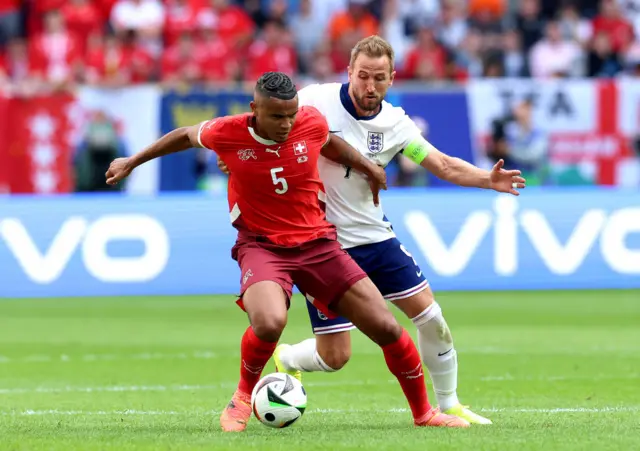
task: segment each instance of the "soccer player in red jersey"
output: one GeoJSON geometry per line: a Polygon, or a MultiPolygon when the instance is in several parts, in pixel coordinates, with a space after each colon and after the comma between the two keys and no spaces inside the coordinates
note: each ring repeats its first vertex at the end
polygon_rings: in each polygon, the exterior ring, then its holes
{"type": "Polygon", "coordinates": [[[469,427],[469,422],[443,413],[429,405],[420,356],[408,333],[398,324],[377,288],[337,241],[335,227],[327,222],[321,204],[324,194],[317,167],[319,154],[339,164],[347,165],[367,175],[376,201],[379,188],[387,188],[384,170],[368,160],[339,138],[329,133],[327,121],[314,107],[298,107],[297,91],[289,77],[279,72],[268,72],[257,81],[251,113],[214,119],[194,126],[176,129],[133,157],[114,160],[106,173],[107,183],[114,184],[128,176],[135,167],[154,158],[194,147],[204,147],[215,151],[227,164],[231,172],[228,193],[231,222],[239,233],[231,254],[241,268],[241,296],[238,303],[248,314],[250,325],[242,338],[239,386],[219,419],[224,431],[244,431],[251,415],[250,395],[275,348],[287,321],[287,311],[294,284],[312,296],[327,300],[316,306],[327,314],[344,316],[381,347],[389,369],[396,377],[408,401],[417,426],[469,427]]]}

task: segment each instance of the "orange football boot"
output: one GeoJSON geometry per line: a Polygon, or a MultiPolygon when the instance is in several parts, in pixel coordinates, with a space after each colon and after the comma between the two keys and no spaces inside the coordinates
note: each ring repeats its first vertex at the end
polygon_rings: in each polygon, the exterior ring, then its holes
{"type": "Polygon", "coordinates": [[[245,430],[252,413],[251,404],[251,396],[238,390],[237,389],[231,400],[222,413],[220,419],[220,424],[224,432],[241,432],[245,430]]]}
{"type": "Polygon", "coordinates": [[[423,417],[414,420],[415,426],[446,427],[450,427],[465,428],[470,427],[470,423],[464,419],[451,415],[441,413],[439,408],[431,408],[423,417]]]}

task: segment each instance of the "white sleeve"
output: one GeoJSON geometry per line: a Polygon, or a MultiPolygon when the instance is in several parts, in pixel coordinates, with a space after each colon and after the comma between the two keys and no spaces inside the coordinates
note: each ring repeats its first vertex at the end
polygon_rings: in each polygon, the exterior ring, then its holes
{"type": "Polygon", "coordinates": [[[423,132],[413,119],[412,119],[407,115],[405,113],[403,117],[396,129],[396,134],[397,140],[399,144],[398,152],[404,150],[411,142],[415,140],[423,137],[423,132]]]}
{"type": "Polygon", "coordinates": [[[300,107],[305,106],[312,106],[317,108],[316,99],[319,92],[320,84],[311,84],[302,89],[298,91],[298,98],[300,107]]]}

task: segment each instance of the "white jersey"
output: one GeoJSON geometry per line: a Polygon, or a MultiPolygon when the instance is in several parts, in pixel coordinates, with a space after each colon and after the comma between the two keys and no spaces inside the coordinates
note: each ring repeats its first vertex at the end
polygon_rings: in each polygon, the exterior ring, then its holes
{"type": "MultiPolygon", "coordinates": [[[[330,130],[343,139],[369,159],[384,167],[411,142],[421,136],[421,131],[402,109],[383,101],[381,110],[377,115],[370,117],[359,117],[348,93],[348,86],[337,83],[309,85],[298,92],[300,106],[309,105],[315,107],[326,117],[330,130]]],[[[380,242],[395,237],[390,223],[384,215],[381,202],[377,208],[373,203],[373,197],[366,178],[361,174],[320,156],[318,163],[320,176],[324,184],[327,196],[326,209],[327,219],[337,227],[338,239],[343,247],[347,248],[380,242]]]]}

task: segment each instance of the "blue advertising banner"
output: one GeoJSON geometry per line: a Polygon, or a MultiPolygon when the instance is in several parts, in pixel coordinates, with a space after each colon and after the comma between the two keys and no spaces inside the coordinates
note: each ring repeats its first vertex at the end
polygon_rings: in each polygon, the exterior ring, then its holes
{"type": "MultiPolygon", "coordinates": [[[[383,194],[385,210],[398,236],[423,270],[435,290],[525,290],[550,289],[640,288],[640,192],[594,189],[528,191],[518,198],[481,191],[450,189],[408,190],[397,189],[383,194]]],[[[153,198],[95,195],[39,198],[35,197],[0,198],[0,297],[214,294],[234,294],[239,286],[239,270],[229,254],[236,232],[230,225],[226,199],[198,194],[172,194],[153,198]]]]}

